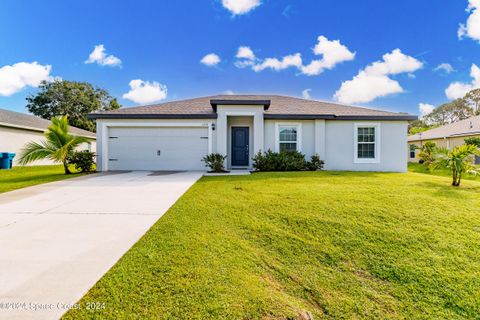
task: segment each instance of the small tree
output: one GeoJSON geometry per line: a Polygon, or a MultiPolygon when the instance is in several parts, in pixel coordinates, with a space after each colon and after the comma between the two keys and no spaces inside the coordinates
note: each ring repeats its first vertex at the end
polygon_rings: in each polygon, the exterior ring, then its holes
{"type": "Polygon", "coordinates": [[[46,140],[39,142],[30,142],[21,150],[19,162],[23,166],[36,160],[45,159],[49,159],[55,162],[61,162],[64,167],[65,174],[69,174],[71,173],[68,167],[68,161],[69,157],[77,147],[83,143],[88,142],[88,139],[83,137],[74,136],[68,133],[69,126],[67,116],[62,116],[64,117],[52,118],[51,123],[44,135],[45,135],[46,140]]]}
{"type": "Polygon", "coordinates": [[[435,160],[435,154],[437,149],[437,145],[433,142],[429,141],[427,141],[420,149],[419,157],[421,162],[422,163],[427,166],[431,165],[435,160]]]}
{"type": "Polygon", "coordinates": [[[479,150],[476,146],[469,144],[464,144],[456,147],[451,151],[445,148],[441,148],[437,149],[436,160],[432,165],[434,169],[441,167],[450,169],[452,172],[452,186],[459,186],[461,182],[462,175],[465,173],[478,174],[479,172],[478,168],[472,163],[472,157],[479,154],[479,150]]]}

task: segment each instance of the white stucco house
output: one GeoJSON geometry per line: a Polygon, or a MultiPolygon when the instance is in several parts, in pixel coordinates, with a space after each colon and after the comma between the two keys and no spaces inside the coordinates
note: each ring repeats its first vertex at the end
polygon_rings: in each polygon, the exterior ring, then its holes
{"type": "Polygon", "coordinates": [[[274,151],[297,150],[305,154],[307,158],[316,153],[325,163],[325,170],[381,171],[403,172],[407,170],[407,131],[408,121],[418,118],[411,115],[275,95],[225,95],[197,98],[154,105],[124,108],[114,111],[92,113],[88,116],[97,121],[97,169],[101,171],[124,170],[206,170],[202,157],[210,153],[219,153],[227,156],[226,165],[227,169],[251,169],[253,153],[270,149],[274,151]]]}
{"type": "MultiPolygon", "coordinates": [[[[44,140],[44,133],[51,123],[50,121],[31,115],[3,109],[0,109],[0,152],[7,152],[17,154],[13,162],[14,165],[18,165],[18,155],[24,146],[30,142],[39,142],[44,140]]],[[[84,145],[80,146],[80,150],[90,150],[94,151],[96,147],[95,144],[96,137],[95,133],[70,126],[70,132],[75,135],[85,137],[89,139],[89,143],[84,145]]],[[[29,165],[48,165],[55,164],[51,161],[46,159],[33,162],[29,165]]]]}

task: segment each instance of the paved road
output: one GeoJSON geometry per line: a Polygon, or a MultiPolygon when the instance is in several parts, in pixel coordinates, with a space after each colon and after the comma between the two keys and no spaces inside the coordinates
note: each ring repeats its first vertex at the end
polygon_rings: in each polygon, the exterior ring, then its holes
{"type": "Polygon", "coordinates": [[[37,186],[0,194],[0,319],[57,319],[65,312],[65,308],[79,300],[101,277],[166,211],[203,174],[199,172],[185,172],[170,174],[143,172],[128,172],[103,175],[101,174],[37,186]],[[5,303],[18,303],[14,307],[5,303]]]}

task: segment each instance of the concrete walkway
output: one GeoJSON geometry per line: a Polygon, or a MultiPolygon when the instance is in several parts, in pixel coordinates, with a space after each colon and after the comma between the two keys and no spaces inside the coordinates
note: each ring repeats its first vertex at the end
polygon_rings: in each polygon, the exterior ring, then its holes
{"type": "MultiPolygon", "coordinates": [[[[37,186],[0,194],[0,319],[57,319],[84,295],[116,262],[165,212],[187,189],[201,177],[201,172],[160,173],[143,172],[128,172],[103,175],[101,174],[37,186]]],[[[108,309],[108,301],[97,301],[105,302],[108,309]]]]}

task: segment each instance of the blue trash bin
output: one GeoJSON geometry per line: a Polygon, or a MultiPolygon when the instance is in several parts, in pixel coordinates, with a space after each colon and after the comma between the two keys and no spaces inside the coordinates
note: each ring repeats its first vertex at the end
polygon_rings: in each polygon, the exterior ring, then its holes
{"type": "Polygon", "coordinates": [[[13,158],[14,158],[16,154],[14,153],[2,152],[4,153],[0,153],[0,169],[11,169],[13,165],[13,158]]]}

